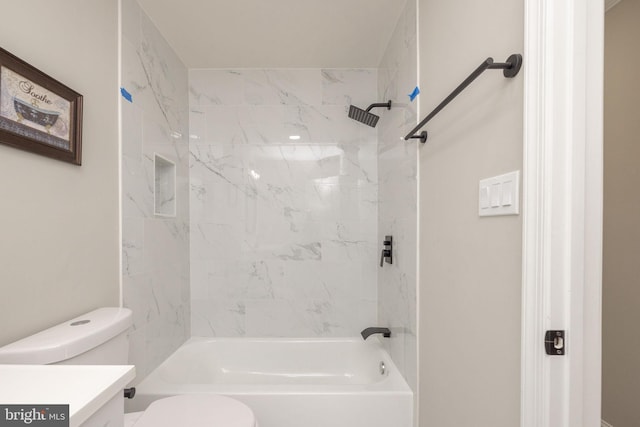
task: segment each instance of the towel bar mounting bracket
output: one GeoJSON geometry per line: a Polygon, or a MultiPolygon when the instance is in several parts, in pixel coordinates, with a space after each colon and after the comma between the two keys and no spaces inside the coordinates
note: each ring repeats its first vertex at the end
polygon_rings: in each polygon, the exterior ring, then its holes
{"type": "Polygon", "coordinates": [[[419,134],[413,135],[408,138],[411,139],[420,139],[421,144],[422,143],[424,143],[427,141],[428,135],[427,131],[423,131],[419,134]]]}

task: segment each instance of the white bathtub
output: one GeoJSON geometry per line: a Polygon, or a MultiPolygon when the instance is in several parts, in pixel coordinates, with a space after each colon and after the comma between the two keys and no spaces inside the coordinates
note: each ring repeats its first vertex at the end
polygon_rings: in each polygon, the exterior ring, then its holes
{"type": "Polygon", "coordinates": [[[194,393],[218,393],[238,399],[252,408],[261,427],[412,427],[413,401],[412,392],[377,339],[373,337],[365,341],[361,339],[258,339],[236,338],[191,338],[136,387],[137,391],[135,398],[127,403],[127,411],[144,410],[152,401],[172,395],[194,393]],[[385,368],[381,373],[381,362],[385,368]]]}

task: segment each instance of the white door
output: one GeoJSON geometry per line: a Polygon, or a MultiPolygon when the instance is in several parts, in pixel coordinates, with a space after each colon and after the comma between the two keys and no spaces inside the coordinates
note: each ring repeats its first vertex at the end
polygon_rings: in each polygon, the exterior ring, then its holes
{"type": "Polygon", "coordinates": [[[602,237],[602,129],[603,33],[604,9],[602,0],[525,0],[525,117],[523,191],[523,302],[522,365],[522,427],[600,427],[600,376],[601,346],[600,329],[602,237]],[[565,330],[566,355],[545,355],[543,342],[545,330],[565,330]]]}

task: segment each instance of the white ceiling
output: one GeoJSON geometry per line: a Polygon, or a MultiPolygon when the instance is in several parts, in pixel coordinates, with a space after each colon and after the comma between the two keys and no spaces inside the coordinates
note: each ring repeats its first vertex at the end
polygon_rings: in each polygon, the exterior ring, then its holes
{"type": "Polygon", "coordinates": [[[406,0],[153,0],[137,0],[188,68],[370,68],[378,66],[383,52],[392,34],[406,0]]]}

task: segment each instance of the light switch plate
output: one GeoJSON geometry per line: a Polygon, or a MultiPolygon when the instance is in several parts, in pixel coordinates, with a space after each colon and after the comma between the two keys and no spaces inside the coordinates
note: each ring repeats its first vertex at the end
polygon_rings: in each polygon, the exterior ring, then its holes
{"type": "Polygon", "coordinates": [[[506,174],[484,179],[479,182],[479,208],[478,212],[479,216],[515,215],[519,215],[519,179],[520,171],[515,171],[506,174]]]}

